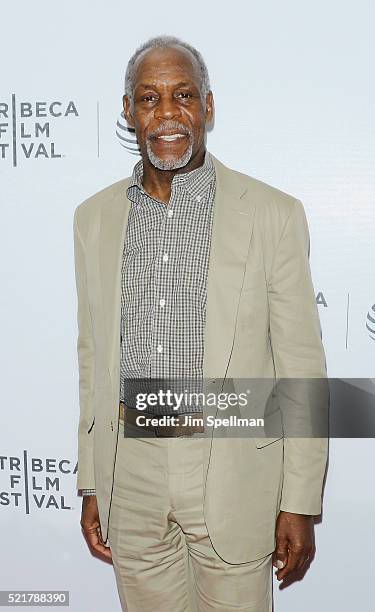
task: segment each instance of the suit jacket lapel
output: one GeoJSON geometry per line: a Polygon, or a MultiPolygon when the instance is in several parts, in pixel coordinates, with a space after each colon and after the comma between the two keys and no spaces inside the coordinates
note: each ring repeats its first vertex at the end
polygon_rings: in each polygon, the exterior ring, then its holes
{"type": "Polygon", "coordinates": [[[208,277],[207,286],[207,303],[204,348],[204,364],[203,368],[204,378],[224,378],[230,358],[233,345],[237,312],[244,275],[254,220],[255,207],[252,200],[243,197],[246,192],[246,188],[236,175],[213,156],[217,179],[208,277]]]}

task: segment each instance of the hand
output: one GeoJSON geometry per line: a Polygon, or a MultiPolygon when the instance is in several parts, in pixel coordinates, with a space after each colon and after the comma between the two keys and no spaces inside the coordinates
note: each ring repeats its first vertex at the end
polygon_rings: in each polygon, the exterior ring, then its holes
{"type": "Polygon", "coordinates": [[[97,502],[96,495],[87,495],[83,497],[81,519],[80,523],[87,542],[91,552],[98,553],[100,557],[104,557],[106,559],[112,559],[112,554],[110,548],[105,546],[102,539],[97,502]]]}
{"type": "Polygon", "coordinates": [[[292,573],[303,568],[309,560],[311,560],[315,553],[315,548],[314,525],[313,516],[286,512],[281,511],[278,516],[276,524],[276,547],[273,556],[273,565],[279,569],[276,573],[277,580],[281,581],[292,573]],[[280,561],[284,564],[282,567],[280,561]]]}

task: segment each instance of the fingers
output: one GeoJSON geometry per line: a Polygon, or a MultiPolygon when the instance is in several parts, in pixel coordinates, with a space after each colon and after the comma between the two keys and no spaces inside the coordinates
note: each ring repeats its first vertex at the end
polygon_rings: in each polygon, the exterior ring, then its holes
{"type": "MultiPolygon", "coordinates": [[[[287,561],[283,568],[279,569],[276,573],[277,580],[279,581],[283,580],[294,572],[302,569],[309,561],[313,556],[314,551],[310,547],[306,547],[299,546],[290,548],[289,547],[287,561]]],[[[275,567],[279,567],[276,564],[275,567]]]]}
{"type": "MultiPolygon", "coordinates": [[[[288,543],[287,539],[278,538],[276,550],[274,552],[272,558],[273,566],[280,570],[284,568],[287,564],[288,560],[288,543]]],[[[278,575],[278,572],[275,574],[278,575]]]]}
{"type": "Polygon", "coordinates": [[[91,552],[96,553],[105,558],[112,559],[112,554],[110,548],[104,545],[102,537],[96,496],[84,496],[82,502],[81,527],[91,552]]]}
{"type": "Polygon", "coordinates": [[[88,545],[91,551],[94,552],[94,551],[100,555],[108,559],[112,559],[112,554],[110,548],[104,545],[101,533],[100,526],[89,527],[81,528],[84,534],[88,545]]]}
{"type": "Polygon", "coordinates": [[[288,556],[287,561],[283,568],[277,571],[276,574],[277,580],[281,581],[282,580],[291,573],[296,570],[299,563],[299,558],[300,560],[299,554],[291,550],[290,549],[288,556]]]}
{"type": "Polygon", "coordinates": [[[273,554],[273,564],[277,569],[276,574],[277,580],[281,581],[293,573],[303,568],[313,556],[315,551],[314,528],[313,518],[312,516],[280,511],[277,519],[276,528],[276,549],[273,554]]]}

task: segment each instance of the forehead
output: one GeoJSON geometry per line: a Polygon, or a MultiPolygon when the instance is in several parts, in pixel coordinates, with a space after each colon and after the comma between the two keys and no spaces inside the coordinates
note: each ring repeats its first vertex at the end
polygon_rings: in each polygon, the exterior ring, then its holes
{"type": "Polygon", "coordinates": [[[200,78],[200,72],[197,60],[190,51],[178,46],[172,47],[151,49],[144,52],[137,58],[134,69],[135,85],[144,82],[151,82],[176,80],[187,80],[192,81],[199,86],[200,78]]]}

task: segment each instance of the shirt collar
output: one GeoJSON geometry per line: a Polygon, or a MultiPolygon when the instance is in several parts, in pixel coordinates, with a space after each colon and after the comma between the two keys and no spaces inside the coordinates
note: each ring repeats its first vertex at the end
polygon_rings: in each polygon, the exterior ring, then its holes
{"type": "MultiPolygon", "coordinates": [[[[172,184],[172,188],[185,188],[196,201],[203,202],[211,184],[215,177],[215,170],[212,157],[206,149],[203,164],[194,170],[184,173],[177,174],[173,177],[172,184]]],[[[147,196],[150,197],[144,190],[142,183],[143,173],[143,162],[141,158],[134,167],[127,190],[128,197],[134,189],[138,189],[147,196]]]]}

